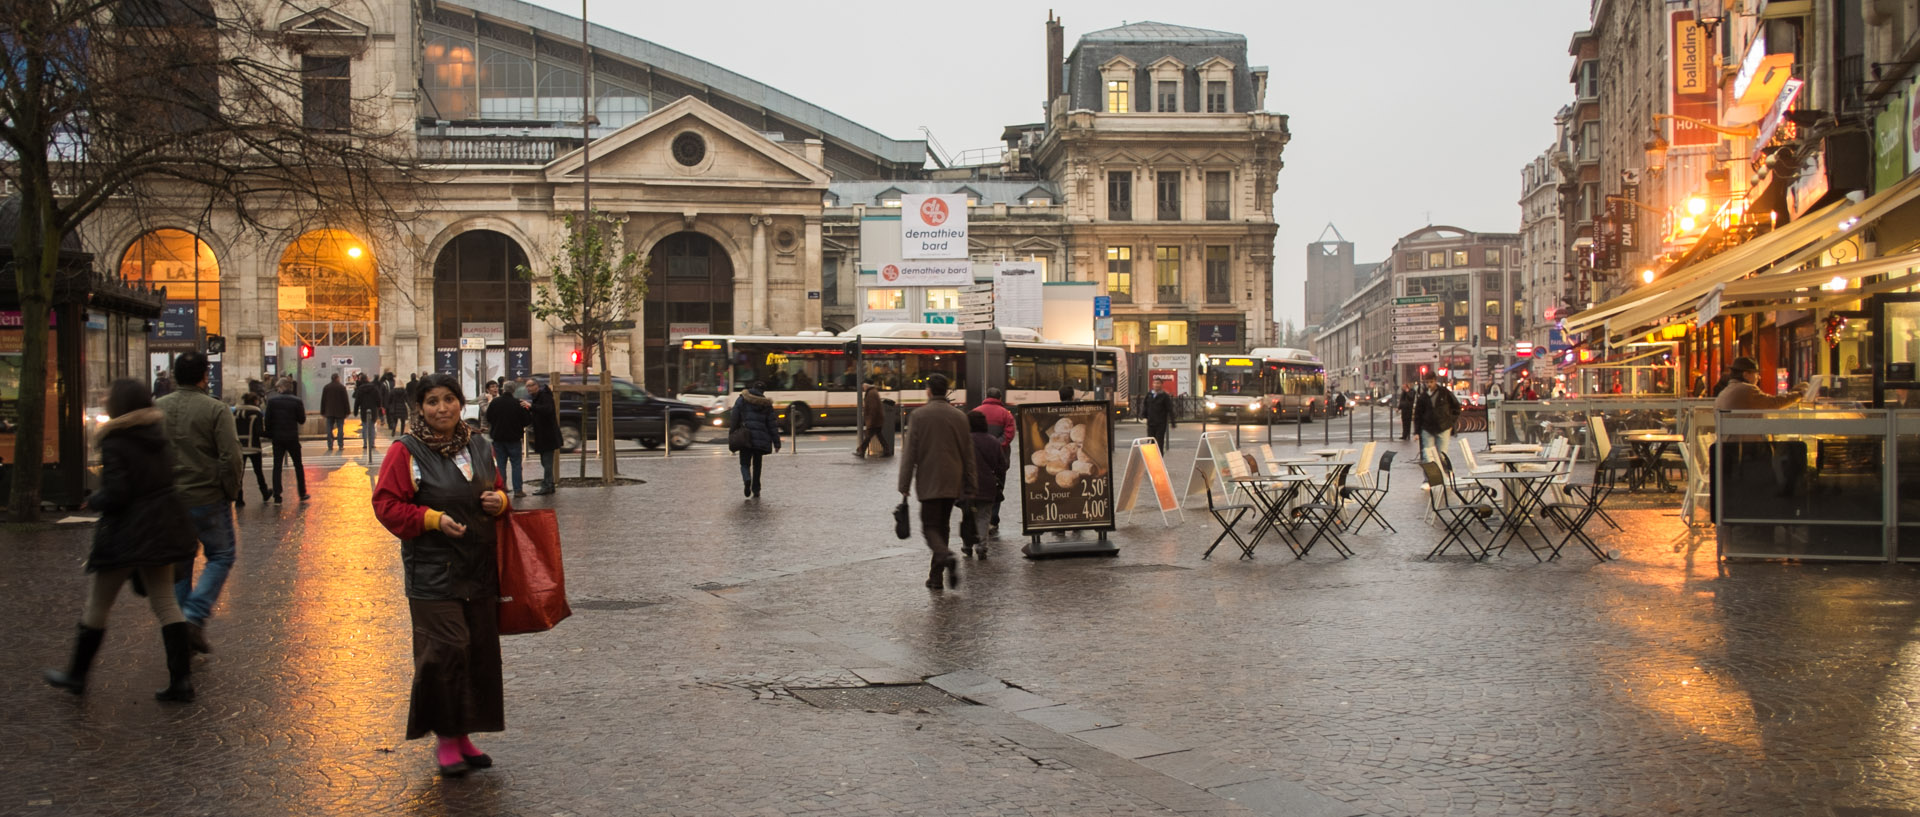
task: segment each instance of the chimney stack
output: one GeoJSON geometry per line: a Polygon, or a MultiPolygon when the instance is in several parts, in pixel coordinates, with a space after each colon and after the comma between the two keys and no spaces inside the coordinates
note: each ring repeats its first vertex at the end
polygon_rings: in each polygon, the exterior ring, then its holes
{"type": "Polygon", "coordinates": [[[1054,101],[1063,94],[1061,73],[1064,60],[1063,37],[1063,27],[1061,21],[1050,10],[1046,28],[1046,49],[1047,67],[1046,80],[1047,96],[1045,101],[1044,110],[1051,111],[1054,101]]]}

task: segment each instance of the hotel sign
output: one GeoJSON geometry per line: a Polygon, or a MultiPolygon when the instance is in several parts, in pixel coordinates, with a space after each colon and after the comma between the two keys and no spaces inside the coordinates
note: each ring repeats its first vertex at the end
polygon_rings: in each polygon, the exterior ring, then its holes
{"type": "MultiPolygon", "coordinates": [[[[1713,62],[1715,54],[1710,30],[1698,23],[1695,11],[1689,9],[1670,12],[1671,94],[1669,109],[1674,115],[1710,122],[1718,121],[1717,92],[1713,62]]],[[[1718,134],[1685,119],[1670,120],[1671,128],[1670,146],[1710,146],[1718,143],[1718,134]]]]}

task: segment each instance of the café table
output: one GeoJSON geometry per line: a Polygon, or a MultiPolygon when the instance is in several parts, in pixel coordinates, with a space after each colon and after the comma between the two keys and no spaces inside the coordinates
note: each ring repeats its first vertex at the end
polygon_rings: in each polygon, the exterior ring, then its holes
{"type": "Polygon", "coordinates": [[[1622,434],[1621,438],[1633,447],[1640,462],[1641,480],[1630,480],[1630,485],[1651,476],[1663,492],[1672,492],[1674,488],[1666,477],[1665,469],[1660,467],[1660,460],[1671,447],[1684,441],[1683,435],[1656,431],[1635,431],[1622,434]]]}
{"type": "Polygon", "coordinates": [[[1538,508],[1546,488],[1554,478],[1568,473],[1566,468],[1537,471],[1510,471],[1477,473],[1470,477],[1476,481],[1503,489],[1508,498],[1501,513],[1502,523],[1489,541],[1482,558],[1493,553],[1496,545],[1502,553],[1507,545],[1517,537],[1539,561],[1539,556],[1531,542],[1526,539],[1523,527],[1529,524],[1541,535],[1543,542],[1550,545],[1551,540],[1533,517],[1533,511],[1538,508]]]}
{"type": "Polygon", "coordinates": [[[1244,492],[1258,508],[1252,538],[1243,549],[1243,558],[1250,558],[1266,533],[1273,532],[1280,536],[1297,556],[1300,548],[1286,529],[1288,522],[1287,509],[1303,486],[1310,484],[1314,478],[1303,474],[1285,474],[1281,475],[1251,475],[1230,477],[1229,482],[1244,492]]]}
{"type": "Polygon", "coordinates": [[[1309,453],[1325,459],[1333,459],[1339,457],[1344,451],[1343,449],[1327,448],[1310,450],[1309,453]]]}
{"type": "Polygon", "coordinates": [[[1521,443],[1513,444],[1499,444],[1491,446],[1488,450],[1496,454],[1514,454],[1518,453],[1533,454],[1540,452],[1544,447],[1538,444],[1521,443]]]}

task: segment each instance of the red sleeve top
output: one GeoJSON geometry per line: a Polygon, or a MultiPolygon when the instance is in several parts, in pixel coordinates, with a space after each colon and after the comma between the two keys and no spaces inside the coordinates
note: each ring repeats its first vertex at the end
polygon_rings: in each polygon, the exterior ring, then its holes
{"type": "MultiPolygon", "coordinates": [[[[414,539],[427,531],[439,529],[441,512],[412,502],[417,486],[413,473],[410,452],[404,444],[396,441],[390,447],[382,462],[374,490],[372,501],[375,516],[396,538],[414,539]]],[[[497,472],[494,487],[502,496],[501,515],[510,511],[510,500],[504,489],[504,482],[497,472]]]]}

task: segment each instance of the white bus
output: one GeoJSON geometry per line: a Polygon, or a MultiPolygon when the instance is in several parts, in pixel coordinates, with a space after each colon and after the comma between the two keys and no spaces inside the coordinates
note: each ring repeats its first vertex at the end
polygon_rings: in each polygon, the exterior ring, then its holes
{"type": "Polygon", "coordinates": [[[1230,355],[1209,354],[1201,357],[1200,364],[1206,415],[1210,421],[1228,423],[1268,423],[1285,420],[1308,423],[1317,412],[1324,415],[1327,405],[1324,366],[1311,351],[1263,346],[1244,354],[1230,355]]]}
{"type": "MultiPolygon", "coordinates": [[[[757,380],[763,382],[784,423],[790,410],[797,428],[856,426],[861,385],[877,382],[884,397],[908,411],[926,402],[925,380],[934,373],[945,374],[953,385],[953,403],[966,402],[966,349],[962,334],[951,324],[874,323],[857,326],[839,335],[757,336],[697,335],[684,338],[675,350],[680,387],[675,399],[709,408],[715,425],[723,425],[736,394],[757,380]]],[[[1077,399],[1109,398],[1121,412],[1128,401],[1123,389],[1116,392],[1114,383],[1126,383],[1125,357],[1117,347],[1049,343],[1030,330],[1001,329],[1007,368],[1007,404],[1057,402],[1061,386],[1072,386],[1077,399]]]]}

